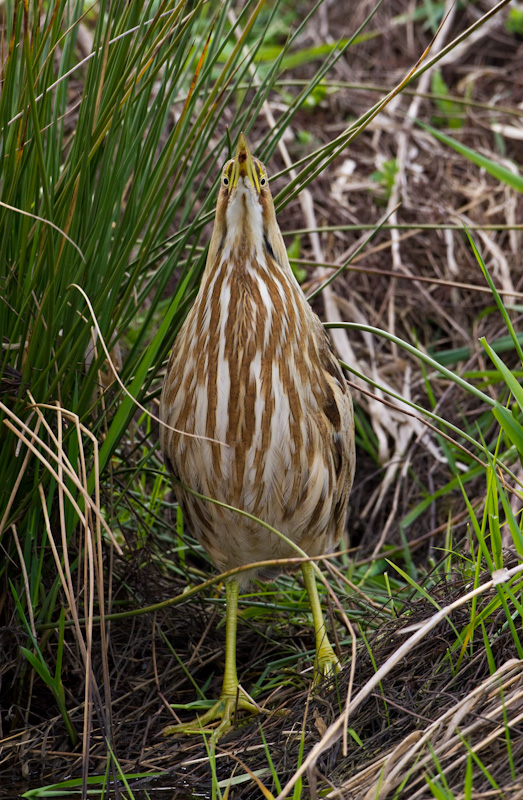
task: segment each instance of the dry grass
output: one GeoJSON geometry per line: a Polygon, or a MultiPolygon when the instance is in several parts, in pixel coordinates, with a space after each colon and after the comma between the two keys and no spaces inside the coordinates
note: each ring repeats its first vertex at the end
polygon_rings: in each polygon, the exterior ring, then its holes
{"type": "MultiPolygon", "coordinates": [[[[332,584],[358,636],[357,654],[334,690],[310,697],[311,631],[304,623],[297,585],[287,578],[266,597],[259,588],[245,605],[237,641],[240,680],[247,690],[261,682],[267,690],[255,699],[270,712],[230,733],[215,751],[216,783],[251,769],[276,796],[266,752],[270,752],[281,786],[294,777],[301,758],[316,748],[301,797],[314,796],[315,788],[331,798],[432,798],[426,775],[444,774],[452,797],[465,799],[467,768],[474,770],[473,798],[523,798],[520,776],[523,761],[521,656],[501,608],[460,648],[457,634],[498,595],[490,586],[472,608],[470,573],[443,576],[442,550],[452,530],[452,547],[469,555],[469,517],[461,489],[453,484],[444,441],[396,401],[354,377],[360,429],[357,478],[351,501],[350,525],[357,584],[371,562],[399,553],[403,569],[416,568],[418,582],[435,571],[429,602],[404,583],[397,611],[383,586],[364,601],[334,574],[332,584]],[[420,641],[412,641],[375,687],[377,669],[396,656],[410,629],[466,595],[467,599],[420,641]],[[349,698],[368,692],[350,712],[348,750],[335,734],[349,698]],[[434,499],[413,518],[412,511],[429,495],[434,499]],[[510,747],[513,775],[505,757],[510,747]]],[[[207,749],[201,738],[164,740],[158,735],[169,719],[168,703],[195,700],[195,681],[209,697],[218,692],[224,652],[223,609],[220,591],[211,587],[181,605],[166,605],[211,569],[202,553],[190,544],[180,567],[172,545],[173,511],[166,496],[155,519],[144,510],[141,529],[151,527],[147,544],[137,540],[137,504],[129,504],[130,521],[117,535],[100,512],[100,492],[107,508],[110,484],[96,488],[88,502],[92,517],[78,533],[75,552],[68,554],[64,519],[47,531],[72,615],[65,628],[62,676],[69,719],[82,744],[73,747],[52,693],[34,670],[27,682],[19,648],[28,642],[11,608],[1,632],[2,730],[0,769],[10,788],[0,787],[1,798],[81,774],[88,763],[91,775],[105,771],[108,737],[123,772],[166,772],[162,778],[133,783],[134,798],[212,796],[213,781],[207,749]],[[97,609],[141,609],[154,606],[148,613],[99,621],[97,609]],[[78,558],[85,583],[72,584],[66,560],[78,558]],[[89,610],[87,621],[80,619],[80,608],[89,610]],[[94,698],[86,713],[85,696],[94,698]]],[[[311,292],[331,274],[330,266],[339,267],[369,234],[358,226],[374,226],[387,215],[387,224],[347,269],[313,304],[325,320],[358,322],[391,332],[425,351],[447,358],[461,375],[490,369],[478,338],[494,341],[507,334],[460,225],[471,227],[491,275],[520,327],[523,295],[523,274],[520,263],[523,198],[417,127],[415,119],[433,120],[441,106],[425,94],[435,89],[429,74],[393,101],[312,185],[310,194],[282,209],[278,217],[289,244],[299,235],[301,261],[307,265],[306,291],[311,292]],[[393,185],[387,184],[387,163],[397,167],[393,185]]],[[[501,13],[444,58],[441,73],[450,95],[461,98],[450,115],[464,121],[459,140],[498,163],[522,163],[523,43],[507,30],[501,13]]],[[[376,101],[377,91],[397,85],[431,40],[430,25],[394,22],[405,10],[404,3],[386,3],[374,19],[380,35],[351,48],[329,77],[334,89],[312,110],[297,113],[286,142],[269,164],[272,173],[336,136],[376,101]]],[[[434,371],[424,375],[417,360],[382,339],[339,329],[332,332],[339,356],[358,372],[457,425],[488,434],[484,408],[434,371]]],[[[72,480],[89,498],[87,466],[65,463],[60,445],[63,425],[76,425],[80,450],[90,431],[58,410],[55,427],[45,433],[55,444],[47,458],[62,493],[72,480]]],[[[339,4],[326,4],[302,36],[303,48],[335,40],[348,24],[339,4]]],[[[473,21],[489,4],[453,8],[438,48],[473,21]]],[[[129,464],[157,441],[156,428],[138,424],[129,440],[129,464]]],[[[466,491],[472,507],[481,508],[485,497],[484,474],[469,472],[466,491]]],[[[261,138],[282,108],[277,96],[263,109],[251,139],[261,138]]],[[[37,408],[30,431],[11,426],[28,448],[46,425],[37,408]]],[[[331,611],[345,657],[351,654],[351,638],[334,604],[331,611]]],[[[234,787],[229,797],[239,800],[264,796],[252,780],[234,787]]],[[[21,380],[15,373],[3,376],[2,391],[9,395],[21,380]]],[[[307,80],[313,66],[306,62],[289,76],[307,80]]],[[[40,648],[54,648],[57,633],[49,627],[40,648]]],[[[368,10],[362,2],[355,10],[351,29],[368,10]]],[[[517,367],[516,353],[507,353],[507,364],[517,367]]],[[[522,508],[519,496],[513,495],[514,514],[522,508]]],[[[119,491],[126,481],[120,475],[113,486],[119,491]]]]}
{"type": "MultiPolygon", "coordinates": [[[[358,648],[349,726],[364,744],[360,747],[349,736],[348,753],[342,757],[342,743],[326,731],[338,719],[347,695],[350,669],[343,672],[335,689],[311,698],[307,673],[283,684],[262,703],[271,713],[232,732],[216,751],[217,776],[225,781],[238,770],[238,759],[266,782],[269,775],[266,753],[268,747],[282,784],[293,777],[302,738],[307,752],[330,745],[319,754],[309,777],[321,787],[336,786],[327,797],[392,797],[399,786],[406,783],[402,797],[431,798],[423,779],[427,773],[436,774],[435,757],[458,798],[469,751],[477,754],[500,790],[496,796],[503,797],[503,786],[516,787],[505,762],[498,759],[510,735],[515,765],[521,762],[521,699],[523,691],[521,661],[514,658],[510,633],[491,624],[488,630],[494,661],[503,665],[491,676],[486,651],[476,646],[472,657],[466,655],[459,670],[449,670],[460,652],[448,652],[452,642],[447,621],[440,620],[429,636],[406,645],[405,620],[410,628],[424,625],[434,612],[431,603],[406,600],[405,614],[380,626],[369,638],[369,650],[358,648]],[[374,664],[387,665],[378,686],[374,664]],[[260,728],[267,744],[261,743],[260,728]],[[402,644],[403,657],[397,657],[402,644]]],[[[159,735],[167,717],[159,697],[193,698],[195,690],[187,684],[181,663],[191,669],[200,686],[212,674],[211,690],[218,690],[224,647],[224,634],[216,629],[216,609],[212,605],[196,603],[139,617],[109,627],[108,644],[109,679],[112,694],[113,744],[124,772],[167,770],[166,778],[144,782],[153,798],[155,785],[211,793],[208,753],[200,738],[164,740],[159,735]],[[165,636],[176,648],[177,658],[165,648],[165,636]]],[[[30,688],[33,693],[32,714],[36,722],[3,742],[3,759],[14,778],[17,768],[27,781],[36,772],[39,786],[81,769],[81,755],[71,750],[59,716],[47,718],[45,689],[37,682],[30,688]],[[45,721],[37,722],[39,712],[45,721]]],[[[262,664],[292,650],[296,637],[309,637],[280,614],[272,614],[269,627],[247,630],[241,625],[237,653],[245,685],[259,675],[262,664]],[[275,642],[270,628],[279,630],[275,642]]],[[[432,591],[432,600],[461,606],[448,614],[457,629],[464,627],[471,611],[462,605],[466,587],[444,583],[432,591]]],[[[93,773],[102,772],[105,757],[104,724],[97,713],[92,720],[90,761],[93,773]]],[[[141,586],[142,603],[158,597],[156,574],[149,571],[150,583],[141,586]]],[[[92,661],[94,674],[103,673],[103,653],[99,637],[93,642],[92,661]]],[[[72,721],[80,726],[83,718],[82,704],[71,710],[72,721]]],[[[251,783],[233,796],[243,798],[256,797],[251,783]]],[[[483,606],[496,594],[492,586],[483,599],[483,606]]],[[[144,798],[137,783],[133,795],[144,798]]]]}

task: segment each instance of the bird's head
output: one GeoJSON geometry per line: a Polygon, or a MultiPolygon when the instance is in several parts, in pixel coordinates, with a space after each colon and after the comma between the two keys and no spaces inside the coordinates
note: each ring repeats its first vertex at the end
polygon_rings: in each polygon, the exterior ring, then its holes
{"type": "Polygon", "coordinates": [[[241,132],[238,142],[235,157],[225,163],[222,173],[222,187],[230,200],[234,197],[238,189],[244,188],[254,193],[259,197],[263,196],[263,190],[268,187],[267,173],[263,164],[251,155],[245,135],[241,132]]]}
{"type": "Polygon", "coordinates": [[[227,161],[223,166],[216,210],[215,224],[208,259],[209,267],[213,268],[219,252],[225,258],[231,253],[237,254],[250,251],[261,264],[267,256],[278,263],[282,268],[290,270],[284,243],[278,226],[266,169],[260,161],[251,155],[245,135],[241,132],[234,157],[227,161]]]}
{"type": "Polygon", "coordinates": [[[216,223],[223,233],[222,243],[226,241],[232,249],[250,242],[255,248],[263,242],[264,231],[270,219],[275,221],[274,208],[269,188],[266,169],[262,163],[251,155],[245,135],[241,133],[238,142],[235,156],[223,165],[216,212],[216,223]]]}

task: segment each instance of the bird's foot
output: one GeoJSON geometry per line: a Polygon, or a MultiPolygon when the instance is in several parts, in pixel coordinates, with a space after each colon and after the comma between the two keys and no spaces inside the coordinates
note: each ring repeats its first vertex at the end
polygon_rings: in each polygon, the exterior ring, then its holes
{"type": "Polygon", "coordinates": [[[335,654],[333,649],[329,642],[324,640],[318,649],[316,655],[314,667],[313,687],[316,688],[325,681],[332,682],[336,675],[342,668],[339,660],[335,654]]]}
{"type": "Polygon", "coordinates": [[[253,714],[261,713],[261,709],[253,703],[243,691],[239,688],[238,692],[231,694],[223,694],[217,702],[205,713],[189,722],[176,725],[167,726],[162,732],[164,736],[183,734],[187,735],[205,733],[210,733],[212,742],[216,742],[235,724],[238,711],[247,711],[253,714]],[[217,727],[212,724],[220,720],[217,727]]]}

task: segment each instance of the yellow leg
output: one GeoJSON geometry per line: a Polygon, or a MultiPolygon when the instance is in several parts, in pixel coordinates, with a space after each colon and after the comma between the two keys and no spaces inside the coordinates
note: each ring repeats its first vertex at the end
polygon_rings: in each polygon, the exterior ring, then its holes
{"type": "Polygon", "coordinates": [[[302,572],[309,599],[313,617],[316,643],[316,655],[314,667],[314,675],[313,684],[317,685],[327,678],[333,678],[335,674],[341,670],[341,665],[328,639],[318,594],[315,577],[314,569],[311,562],[302,563],[302,572]]]}
{"type": "Polygon", "coordinates": [[[232,725],[238,710],[246,710],[252,713],[259,713],[259,709],[251,703],[239,687],[236,666],[236,638],[239,585],[237,581],[232,580],[226,584],[226,640],[225,669],[221,695],[219,700],[203,715],[190,722],[179,725],[167,726],[163,731],[163,735],[201,733],[202,731],[212,733],[212,740],[217,741],[232,725]],[[215,728],[208,728],[204,727],[220,719],[220,724],[215,728]]]}

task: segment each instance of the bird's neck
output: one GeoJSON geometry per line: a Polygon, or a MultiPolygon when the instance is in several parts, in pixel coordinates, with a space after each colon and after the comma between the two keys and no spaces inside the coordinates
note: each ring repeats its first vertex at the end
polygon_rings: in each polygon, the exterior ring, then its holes
{"type": "Polygon", "coordinates": [[[261,260],[261,251],[263,244],[263,224],[262,209],[259,203],[253,197],[252,193],[239,185],[234,198],[229,204],[226,211],[226,233],[221,255],[223,261],[230,261],[241,263],[252,259],[261,260]]]}

